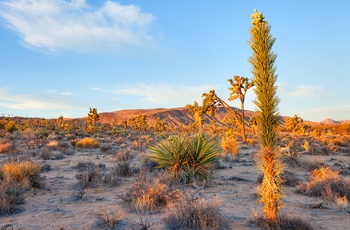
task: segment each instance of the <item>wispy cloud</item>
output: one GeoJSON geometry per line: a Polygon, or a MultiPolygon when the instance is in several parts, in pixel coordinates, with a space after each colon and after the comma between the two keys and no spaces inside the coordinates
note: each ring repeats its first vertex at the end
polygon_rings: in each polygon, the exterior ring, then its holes
{"type": "Polygon", "coordinates": [[[194,100],[201,101],[202,93],[206,92],[217,87],[212,85],[197,86],[193,87],[189,86],[174,85],[160,84],[136,84],[131,86],[123,86],[112,90],[110,89],[92,88],[91,90],[99,91],[112,94],[123,95],[136,96],[141,97],[139,101],[151,105],[162,105],[162,104],[170,106],[183,106],[187,104],[191,104],[194,100]]]}
{"type": "Polygon", "coordinates": [[[311,118],[315,121],[322,121],[328,118],[330,118],[336,120],[350,120],[350,105],[346,104],[342,105],[327,106],[319,107],[313,107],[305,109],[302,110],[300,114],[302,117],[311,118]]]}
{"type": "Polygon", "coordinates": [[[48,92],[41,93],[37,94],[12,94],[5,88],[0,88],[0,106],[3,107],[16,110],[57,110],[55,111],[64,110],[79,110],[83,108],[80,102],[76,102],[68,101],[58,95],[52,95],[52,93],[48,92]]]}
{"type": "Polygon", "coordinates": [[[85,0],[73,0],[69,1],[63,0],[5,0],[0,3],[0,16],[10,28],[20,35],[22,43],[31,47],[43,49],[43,48],[53,52],[61,49],[72,50],[79,52],[87,52],[103,50],[114,50],[119,51],[126,48],[144,46],[153,39],[147,33],[148,26],[156,19],[151,13],[143,13],[140,8],[134,5],[124,5],[111,1],[105,1],[103,5],[99,7],[95,7],[87,4],[85,0]]]}
{"type": "Polygon", "coordinates": [[[281,82],[279,82],[277,83],[278,87],[278,90],[281,94],[286,95],[292,97],[313,97],[317,96],[321,94],[323,90],[323,88],[322,86],[312,85],[302,85],[294,86],[290,84],[281,82]]]}

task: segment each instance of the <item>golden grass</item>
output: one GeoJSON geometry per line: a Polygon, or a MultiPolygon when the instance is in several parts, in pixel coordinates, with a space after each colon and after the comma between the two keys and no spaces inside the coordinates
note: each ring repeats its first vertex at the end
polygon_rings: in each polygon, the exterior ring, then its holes
{"type": "Polygon", "coordinates": [[[37,163],[29,161],[10,161],[12,162],[4,163],[0,169],[0,173],[3,180],[8,181],[12,181],[21,185],[27,188],[34,186],[36,186],[39,180],[39,174],[41,170],[41,166],[37,163]]]}
{"type": "Polygon", "coordinates": [[[95,139],[88,137],[86,137],[82,139],[77,142],[76,145],[79,148],[97,148],[99,147],[99,143],[95,139]]]}
{"type": "Polygon", "coordinates": [[[311,173],[312,179],[312,183],[316,183],[322,181],[324,181],[330,179],[338,180],[340,177],[339,178],[339,174],[337,171],[333,171],[331,168],[327,167],[322,167],[318,169],[314,169],[311,173]]]}
{"type": "Polygon", "coordinates": [[[0,153],[3,153],[8,152],[11,145],[10,143],[0,143],[0,153]]]}
{"type": "Polygon", "coordinates": [[[230,153],[234,155],[238,155],[239,153],[239,145],[235,137],[233,136],[229,136],[227,135],[222,137],[221,146],[224,151],[228,153],[230,153]]]}
{"type": "Polygon", "coordinates": [[[323,168],[316,169],[311,172],[312,179],[309,183],[303,184],[299,187],[298,192],[300,192],[312,196],[317,196],[336,205],[339,209],[347,208],[348,203],[348,199],[350,199],[350,181],[346,178],[340,176],[338,172],[333,170],[328,167],[321,167],[323,168]]]}

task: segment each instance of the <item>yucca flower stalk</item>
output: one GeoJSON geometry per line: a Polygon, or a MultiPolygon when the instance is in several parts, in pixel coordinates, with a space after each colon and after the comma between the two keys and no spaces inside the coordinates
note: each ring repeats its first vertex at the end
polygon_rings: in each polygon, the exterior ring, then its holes
{"type": "Polygon", "coordinates": [[[264,214],[267,221],[277,222],[279,219],[279,213],[282,203],[282,182],[281,175],[283,166],[279,158],[279,154],[277,150],[277,144],[278,108],[279,100],[276,95],[277,91],[275,84],[277,79],[276,70],[274,63],[277,57],[272,51],[272,47],[276,39],[270,33],[271,26],[266,22],[262,13],[254,10],[254,14],[250,15],[253,20],[250,30],[251,37],[249,43],[252,50],[252,55],[249,59],[252,69],[252,73],[254,77],[255,89],[256,98],[254,102],[256,106],[258,138],[260,144],[259,157],[259,162],[258,167],[263,171],[264,175],[260,190],[261,201],[264,205],[264,214]]]}

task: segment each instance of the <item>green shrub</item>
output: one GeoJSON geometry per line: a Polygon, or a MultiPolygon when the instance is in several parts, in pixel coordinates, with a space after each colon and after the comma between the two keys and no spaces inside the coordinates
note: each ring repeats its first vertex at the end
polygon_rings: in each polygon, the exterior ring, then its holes
{"type": "Polygon", "coordinates": [[[183,134],[171,136],[167,139],[160,141],[157,145],[149,147],[151,152],[147,157],[152,161],[156,162],[159,168],[166,168],[176,180],[187,183],[194,179],[198,179],[202,180],[207,178],[210,174],[209,168],[210,164],[216,160],[218,156],[219,148],[218,144],[213,139],[202,134],[197,134],[190,136],[183,134]]]}

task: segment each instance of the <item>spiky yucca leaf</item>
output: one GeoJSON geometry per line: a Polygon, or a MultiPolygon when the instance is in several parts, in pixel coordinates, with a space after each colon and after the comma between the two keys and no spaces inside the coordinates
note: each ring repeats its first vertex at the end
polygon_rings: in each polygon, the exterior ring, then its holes
{"type": "Polygon", "coordinates": [[[150,147],[150,154],[148,154],[148,158],[153,161],[157,163],[159,168],[164,168],[168,169],[173,176],[176,177],[182,169],[183,170],[184,166],[187,162],[188,158],[186,155],[188,147],[187,135],[182,134],[178,135],[171,136],[167,139],[162,140],[156,145],[150,147]]]}
{"type": "Polygon", "coordinates": [[[192,136],[188,136],[184,134],[180,134],[161,141],[156,145],[150,147],[150,154],[147,155],[149,159],[157,163],[159,168],[165,168],[172,174],[174,178],[186,183],[193,179],[206,179],[210,173],[208,169],[210,163],[217,159],[219,147],[213,139],[201,134],[196,134],[192,136]]]}
{"type": "Polygon", "coordinates": [[[190,139],[189,147],[188,151],[190,159],[188,162],[189,171],[193,173],[198,177],[203,179],[207,177],[210,173],[208,169],[211,163],[217,159],[219,150],[219,146],[214,139],[202,134],[195,134],[190,139]]]}

